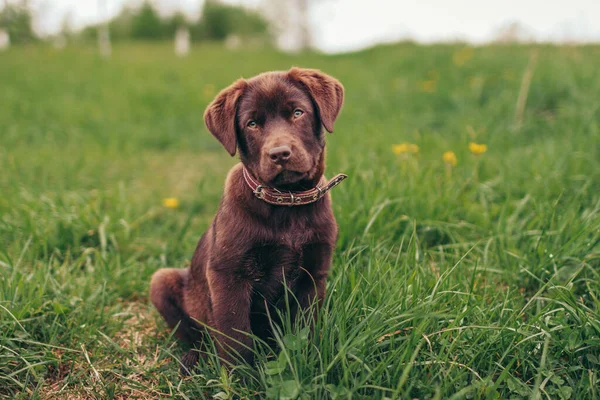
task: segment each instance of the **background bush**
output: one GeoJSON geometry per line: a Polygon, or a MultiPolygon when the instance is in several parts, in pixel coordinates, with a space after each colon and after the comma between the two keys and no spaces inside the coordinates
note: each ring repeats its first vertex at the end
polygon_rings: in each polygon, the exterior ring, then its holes
{"type": "Polygon", "coordinates": [[[35,40],[36,38],[32,28],[32,15],[30,10],[27,6],[27,3],[24,2],[19,4],[6,4],[5,7],[0,10],[0,29],[7,31],[10,37],[11,43],[16,44],[31,42],[35,40]]]}
{"type": "MultiPolygon", "coordinates": [[[[113,41],[135,40],[172,40],[178,28],[187,26],[190,30],[192,39],[198,41],[222,41],[231,35],[236,35],[242,38],[258,38],[268,42],[271,36],[267,20],[258,13],[239,6],[223,4],[214,0],[209,0],[204,3],[200,18],[195,21],[190,21],[181,12],[168,16],[161,16],[151,2],[145,2],[138,8],[125,7],[117,16],[109,21],[110,36],[113,41]]],[[[98,26],[87,26],[82,33],[83,38],[95,40],[98,26]]]]}

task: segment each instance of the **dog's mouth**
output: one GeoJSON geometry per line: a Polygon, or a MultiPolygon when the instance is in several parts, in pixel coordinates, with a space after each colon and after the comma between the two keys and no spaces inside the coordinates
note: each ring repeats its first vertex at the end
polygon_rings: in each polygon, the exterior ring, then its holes
{"type": "Polygon", "coordinates": [[[301,181],[308,177],[308,172],[304,172],[288,170],[283,170],[271,180],[272,184],[277,187],[292,185],[301,181]]]}
{"type": "Polygon", "coordinates": [[[314,159],[307,157],[302,157],[298,156],[281,165],[275,164],[269,160],[264,163],[262,159],[256,171],[256,176],[267,186],[284,191],[300,191],[312,188],[316,165],[314,159]]]}

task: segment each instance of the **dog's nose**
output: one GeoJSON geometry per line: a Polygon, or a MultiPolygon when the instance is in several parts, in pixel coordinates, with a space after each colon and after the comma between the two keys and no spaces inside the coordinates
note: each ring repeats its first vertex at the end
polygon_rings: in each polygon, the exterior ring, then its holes
{"type": "Polygon", "coordinates": [[[282,146],[274,147],[269,150],[269,156],[273,162],[277,163],[278,164],[286,162],[290,157],[292,153],[291,149],[288,145],[284,145],[282,146]]]}

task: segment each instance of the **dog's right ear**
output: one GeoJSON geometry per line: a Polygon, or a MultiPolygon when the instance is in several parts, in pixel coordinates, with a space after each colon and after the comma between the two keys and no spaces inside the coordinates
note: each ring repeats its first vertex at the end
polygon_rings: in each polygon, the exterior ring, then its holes
{"type": "Polygon", "coordinates": [[[205,123],[208,129],[219,141],[225,148],[231,156],[235,155],[237,146],[236,135],[236,118],[237,104],[240,97],[245,89],[247,84],[244,79],[239,79],[228,87],[222,90],[208,106],[205,111],[204,116],[205,123]]]}

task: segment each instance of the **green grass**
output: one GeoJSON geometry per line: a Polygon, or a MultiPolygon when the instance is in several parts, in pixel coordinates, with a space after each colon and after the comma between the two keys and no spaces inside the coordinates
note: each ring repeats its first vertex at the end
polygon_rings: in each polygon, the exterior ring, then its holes
{"type": "Polygon", "coordinates": [[[214,46],[195,47],[189,58],[175,58],[169,45],[119,45],[110,60],[101,60],[91,48],[56,50],[39,47],[14,48],[0,56],[0,393],[6,398],[262,398],[268,396],[286,398],[600,398],[600,339],[600,47],[540,47],[520,131],[515,129],[515,106],[533,47],[495,46],[477,48],[463,66],[452,62],[462,46],[392,45],[346,55],[285,55],[265,50],[230,52],[214,46]],[[213,356],[206,359],[195,377],[181,380],[177,363],[183,352],[147,299],[149,277],[157,268],[188,266],[195,245],[216,211],[227,170],[235,163],[203,127],[202,112],[215,93],[236,78],[294,65],[319,68],[339,78],[346,87],[346,102],[333,134],[328,137],[328,176],[344,171],[350,177],[332,193],[340,232],[324,309],[320,314],[315,338],[287,327],[279,338],[284,345],[281,354],[259,352],[257,367],[241,366],[226,374],[213,356]],[[411,142],[421,147],[417,155],[394,155],[392,144],[411,142]],[[458,165],[448,174],[440,155],[449,149],[457,153],[458,165]],[[467,150],[470,141],[488,144],[488,152],[476,158],[467,150]],[[169,210],[160,204],[165,197],[178,197],[181,207],[169,210]]]}

